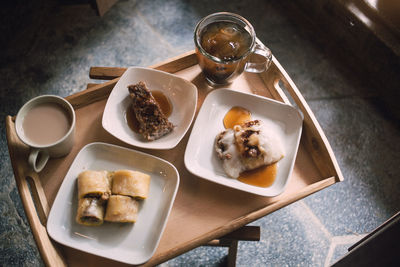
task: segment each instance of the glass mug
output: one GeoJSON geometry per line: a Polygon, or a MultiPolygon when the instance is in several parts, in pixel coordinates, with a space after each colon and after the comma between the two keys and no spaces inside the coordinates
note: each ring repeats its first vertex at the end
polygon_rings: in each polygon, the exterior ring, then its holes
{"type": "Polygon", "coordinates": [[[265,71],[270,66],[272,59],[272,52],[257,39],[253,26],[244,18],[239,15],[227,12],[219,12],[207,16],[198,22],[194,32],[194,38],[196,53],[199,65],[203,72],[208,83],[212,85],[221,85],[230,83],[244,71],[258,73],[265,71]]]}

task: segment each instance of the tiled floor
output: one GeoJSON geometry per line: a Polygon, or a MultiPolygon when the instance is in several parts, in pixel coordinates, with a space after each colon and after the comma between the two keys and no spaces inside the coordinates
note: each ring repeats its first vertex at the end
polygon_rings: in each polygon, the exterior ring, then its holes
{"type": "MultiPolygon", "coordinates": [[[[3,35],[9,45],[1,55],[0,78],[1,117],[16,113],[23,103],[34,96],[51,93],[66,96],[84,89],[89,82],[88,73],[90,66],[147,66],[193,49],[192,34],[196,22],[204,16],[217,11],[229,11],[241,14],[253,24],[259,38],[270,47],[276,57],[292,78],[305,97],[323,128],[336,156],[344,176],[344,181],[275,212],[253,223],[261,227],[261,242],[240,242],[237,266],[328,266],[344,255],[349,247],[387,219],[400,209],[400,159],[398,155],[400,148],[399,123],[387,112],[382,112],[379,88],[373,86],[357,75],[352,75],[353,67],[329,55],[317,33],[293,19],[277,1],[207,1],[207,5],[201,1],[120,1],[103,17],[98,17],[93,9],[84,5],[65,5],[63,0],[56,4],[44,1],[20,5],[18,12],[5,14],[5,20],[18,19],[3,35]]],[[[6,142],[4,122],[1,126],[0,164],[0,266],[38,266],[43,264],[30,231],[14,180],[6,142]]],[[[163,264],[163,266],[219,266],[223,264],[228,250],[221,248],[200,247],[163,264]]],[[[346,53],[342,47],[334,47],[335,54],[346,53]]]]}

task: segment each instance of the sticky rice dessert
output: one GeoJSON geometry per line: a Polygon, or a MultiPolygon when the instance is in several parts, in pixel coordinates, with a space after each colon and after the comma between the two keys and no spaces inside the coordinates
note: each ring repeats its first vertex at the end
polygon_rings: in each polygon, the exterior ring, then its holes
{"type": "Polygon", "coordinates": [[[245,171],[245,168],[241,161],[240,155],[235,143],[235,137],[233,129],[227,129],[219,134],[216,138],[215,149],[219,158],[223,161],[223,168],[227,175],[233,178],[238,178],[241,172],[245,171]]]}
{"type": "Polygon", "coordinates": [[[243,171],[252,170],[265,165],[269,165],[278,161],[284,157],[284,150],[279,136],[273,131],[269,129],[259,120],[252,120],[239,125],[235,125],[232,129],[227,129],[216,136],[215,149],[219,158],[222,160],[224,169],[227,175],[233,178],[238,178],[243,171]]]}

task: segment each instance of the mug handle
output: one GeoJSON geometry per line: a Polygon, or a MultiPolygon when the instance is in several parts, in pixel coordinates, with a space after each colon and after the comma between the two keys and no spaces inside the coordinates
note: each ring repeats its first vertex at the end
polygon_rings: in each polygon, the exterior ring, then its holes
{"type": "Polygon", "coordinates": [[[33,148],[30,153],[29,155],[28,162],[31,168],[33,168],[36,172],[40,172],[45,166],[49,158],[49,155],[47,151],[46,150],[42,150],[37,148],[33,148]]]}
{"type": "Polygon", "coordinates": [[[246,72],[259,73],[263,72],[268,69],[271,64],[272,60],[272,54],[271,50],[267,47],[257,38],[256,39],[256,43],[253,50],[252,55],[250,55],[250,59],[248,61],[245,66],[245,70],[246,72]]]}

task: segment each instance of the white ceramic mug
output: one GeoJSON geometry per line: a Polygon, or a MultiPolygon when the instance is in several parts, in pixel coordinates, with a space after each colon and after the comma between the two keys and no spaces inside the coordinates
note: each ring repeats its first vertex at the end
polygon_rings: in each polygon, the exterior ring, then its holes
{"type": "Polygon", "coordinates": [[[29,164],[36,172],[40,172],[45,166],[50,157],[54,157],[55,158],[65,156],[71,151],[74,142],[76,118],[74,109],[68,101],[61,97],[53,95],[41,95],[30,100],[22,106],[17,115],[15,123],[16,132],[21,141],[30,147],[31,149],[28,159],[29,164]],[[60,137],[54,136],[48,139],[50,141],[42,140],[39,142],[29,137],[33,135],[29,133],[33,126],[36,136],[47,136],[53,132],[57,132],[60,137]],[[33,112],[41,115],[36,115],[39,120],[37,124],[25,120],[33,119],[33,112]],[[56,114],[65,114],[65,122],[62,117],[61,120],[57,117],[47,117],[52,115],[52,111],[56,114]],[[54,131],[60,128],[64,128],[62,132],[54,131]],[[46,111],[43,113],[38,113],[41,108],[41,112],[46,111]],[[54,107],[56,110],[48,109],[54,107]],[[54,125],[59,123],[63,123],[60,125],[54,125]],[[43,120],[39,117],[42,116],[43,120]]]}

